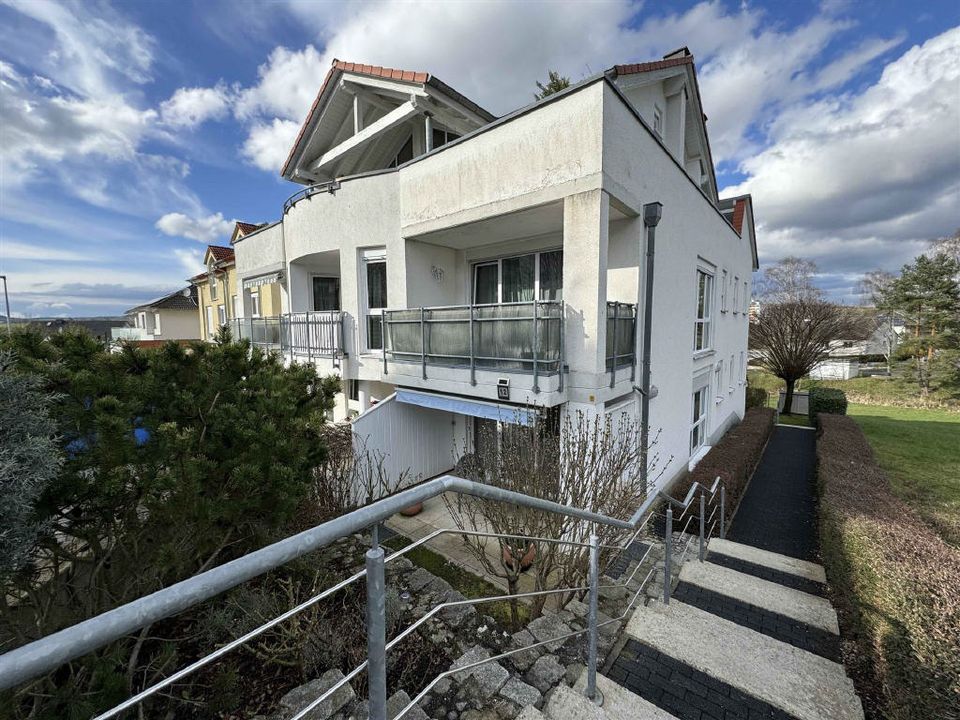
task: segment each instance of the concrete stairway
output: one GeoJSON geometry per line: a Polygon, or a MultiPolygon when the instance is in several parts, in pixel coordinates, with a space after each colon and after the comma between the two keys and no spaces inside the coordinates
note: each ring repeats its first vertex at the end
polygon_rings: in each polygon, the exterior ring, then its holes
{"type": "Polygon", "coordinates": [[[597,707],[583,696],[584,677],[572,688],[559,686],[548,698],[541,712],[529,707],[520,716],[521,720],[671,720],[706,720],[714,718],[770,718],[780,720],[863,720],[862,706],[840,661],[837,616],[824,594],[825,575],[819,565],[732,542],[713,539],[706,562],[688,561],[681,567],[678,585],[668,606],[656,599],[638,608],[627,625],[624,647],[604,676],[598,677],[598,686],[604,696],[603,707],[597,707]]]}

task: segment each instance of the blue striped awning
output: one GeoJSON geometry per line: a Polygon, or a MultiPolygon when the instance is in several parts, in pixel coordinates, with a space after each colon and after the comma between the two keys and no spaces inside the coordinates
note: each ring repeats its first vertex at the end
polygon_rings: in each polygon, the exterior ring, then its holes
{"type": "Polygon", "coordinates": [[[421,392],[412,390],[398,389],[396,393],[396,400],[400,402],[448,412],[499,421],[505,423],[529,426],[534,424],[536,413],[533,409],[462,398],[455,396],[421,392]]]}

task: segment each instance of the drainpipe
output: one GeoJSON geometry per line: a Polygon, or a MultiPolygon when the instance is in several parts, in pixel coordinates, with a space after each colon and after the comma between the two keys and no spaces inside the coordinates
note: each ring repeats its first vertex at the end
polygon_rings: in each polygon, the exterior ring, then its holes
{"type": "Polygon", "coordinates": [[[648,461],[647,454],[649,443],[649,407],[651,396],[651,347],[655,244],[655,232],[662,215],[662,204],[658,202],[643,205],[643,220],[646,233],[646,242],[645,261],[646,277],[642,290],[638,286],[638,303],[640,299],[640,292],[644,292],[643,305],[642,353],[641,370],[641,384],[639,390],[641,394],[641,432],[640,439],[643,456],[641,467],[641,479],[645,489],[649,490],[648,483],[648,461]]]}

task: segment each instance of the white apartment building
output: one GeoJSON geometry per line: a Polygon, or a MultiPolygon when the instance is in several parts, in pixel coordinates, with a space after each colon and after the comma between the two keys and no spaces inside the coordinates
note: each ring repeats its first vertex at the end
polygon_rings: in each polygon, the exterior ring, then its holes
{"type": "Polygon", "coordinates": [[[238,283],[243,289],[239,334],[344,380],[336,419],[354,415],[354,431],[388,454],[394,469],[408,468],[423,478],[447,471],[456,463],[454,448],[469,449],[478,429],[493,423],[535,422],[548,410],[641,414],[646,396],[651,434],[659,432],[660,477],[665,483],[683,472],[743,414],[751,277],[757,258],[750,196],[719,200],[692,55],[684,48],[656,62],[618,66],[503,117],[495,117],[431,75],[334,61],[282,170],[283,177],[304,186],[285,203],[280,219],[235,241],[238,283]],[[252,318],[249,291],[278,282],[283,312],[276,318],[252,318]],[[644,317],[649,315],[650,391],[644,395],[644,317]]]}

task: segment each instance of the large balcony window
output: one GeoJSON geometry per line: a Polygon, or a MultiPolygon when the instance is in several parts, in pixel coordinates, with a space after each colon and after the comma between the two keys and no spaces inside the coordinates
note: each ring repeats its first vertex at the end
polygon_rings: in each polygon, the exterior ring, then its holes
{"type": "Polygon", "coordinates": [[[382,323],[383,309],[387,307],[387,278],[386,261],[384,257],[367,257],[365,261],[365,319],[366,347],[370,350],[383,350],[383,328],[382,323]]]}
{"type": "Polygon", "coordinates": [[[556,250],[503,258],[474,265],[474,304],[481,305],[531,302],[535,299],[541,301],[562,301],[562,250],[556,250]]]}

